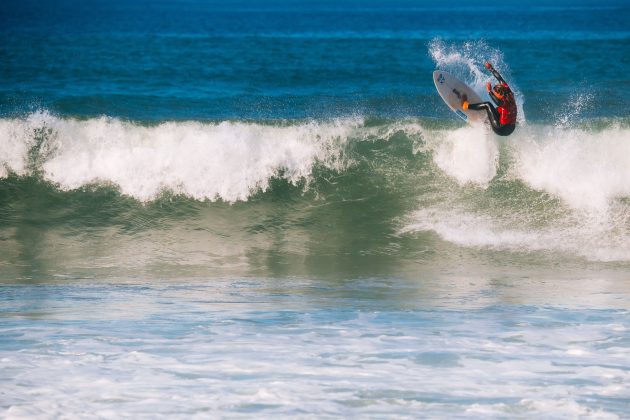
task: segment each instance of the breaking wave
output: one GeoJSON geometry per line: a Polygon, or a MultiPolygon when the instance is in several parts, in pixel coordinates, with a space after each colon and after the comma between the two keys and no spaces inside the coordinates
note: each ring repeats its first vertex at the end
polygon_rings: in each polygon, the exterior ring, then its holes
{"type": "Polygon", "coordinates": [[[336,202],[371,191],[388,206],[394,197],[411,198],[412,206],[402,206],[388,213],[404,236],[428,230],[446,241],[462,246],[529,252],[547,250],[576,254],[588,259],[608,261],[630,261],[630,129],[627,121],[595,121],[582,125],[550,124],[522,124],[509,139],[496,137],[484,126],[461,126],[454,123],[419,119],[373,120],[356,117],[322,121],[222,121],[218,122],[174,121],[151,125],[105,117],[82,120],[58,117],[43,111],[25,117],[0,120],[0,183],[5,207],[12,205],[10,191],[32,185],[19,180],[38,180],[55,194],[80,193],[83,200],[90,200],[95,188],[105,188],[141,203],[150,203],[167,194],[201,202],[247,202],[256,197],[274,194],[274,184],[280,182],[292,199],[336,202]]]}

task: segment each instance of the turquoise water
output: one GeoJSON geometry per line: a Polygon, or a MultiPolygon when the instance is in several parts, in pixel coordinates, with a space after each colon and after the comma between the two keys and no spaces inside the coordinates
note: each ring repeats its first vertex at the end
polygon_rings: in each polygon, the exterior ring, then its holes
{"type": "Polygon", "coordinates": [[[630,230],[629,9],[624,2],[542,2],[472,5],[467,2],[347,2],[93,1],[87,3],[11,1],[0,6],[0,412],[1,418],[242,417],[627,418],[630,378],[630,230]],[[517,131],[508,138],[495,137],[486,126],[465,126],[438,98],[430,76],[436,67],[455,74],[483,94],[487,79],[483,61],[491,60],[515,89],[520,109],[517,131]]]}

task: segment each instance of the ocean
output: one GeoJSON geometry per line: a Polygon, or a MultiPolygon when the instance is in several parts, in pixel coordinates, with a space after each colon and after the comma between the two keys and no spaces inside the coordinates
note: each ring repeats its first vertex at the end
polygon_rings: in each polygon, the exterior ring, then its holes
{"type": "Polygon", "coordinates": [[[135,0],[4,0],[0,6],[0,418],[628,418],[630,409],[630,14],[626,1],[504,1],[496,4],[457,1],[135,0]],[[517,129],[510,137],[498,137],[485,125],[466,125],[449,110],[435,91],[431,73],[438,68],[460,77],[482,95],[491,77],[482,65],[490,60],[514,89],[519,107],[517,129]]]}

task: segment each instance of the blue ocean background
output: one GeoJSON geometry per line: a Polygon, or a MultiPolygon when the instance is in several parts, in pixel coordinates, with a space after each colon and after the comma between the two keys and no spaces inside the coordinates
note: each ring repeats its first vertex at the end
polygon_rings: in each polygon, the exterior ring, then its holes
{"type": "MultiPolygon", "coordinates": [[[[627,117],[628,95],[628,9],[625,2],[542,2],[506,2],[494,3],[410,1],[273,2],[239,1],[86,1],[7,1],[2,6],[2,71],[0,83],[3,115],[12,115],[39,107],[60,115],[87,117],[104,115],[140,121],[306,118],[336,117],[350,115],[387,117],[418,116],[449,118],[426,75],[436,67],[426,48],[435,38],[460,45],[481,40],[501,54],[500,68],[522,91],[528,117],[546,120],[555,110],[581,101],[573,96],[580,93],[596,96],[596,102],[584,114],[597,117],[627,117]]],[[[472,47],[471,55],[481,60],[492,58],[482,49],[472,47]]]]}
{"type": "Polygon", "coordinates": [[[626,418],[630,411],[630,98],[630,8],[626,1],[543,1],[486,3],[457,1],[292,1],[3,0],[0,11],[0,418],[204,418],[208,417],[373,418],[626,418]],[[466,125],[438,97],[430,74],[437,68],[454,74],[484,94],[489,59],[514,88],[520,109],[516,132],[508,138],[496,137],[486,125],[466,125]]]}

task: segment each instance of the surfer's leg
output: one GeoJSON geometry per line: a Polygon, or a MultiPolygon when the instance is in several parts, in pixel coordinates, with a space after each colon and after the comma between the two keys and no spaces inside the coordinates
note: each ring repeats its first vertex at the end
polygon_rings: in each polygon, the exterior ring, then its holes
{"type": "Polygon", "coordinates": [[[505,136],[509,136],[515,129],[515,124],[505,124],[501,126],[499,130],[494,130],[498,135],[505,136]]]}
{"type": "Polygon", "coordinates": [[[490,102],[481,102],[483,103],[468,104],[468,109],[473,110],[485,110],[487,113],[489,121],[494,131],[500,130],[501,125],[499,121],[500,121],[500,116],[498,112],[490,102]]]}

